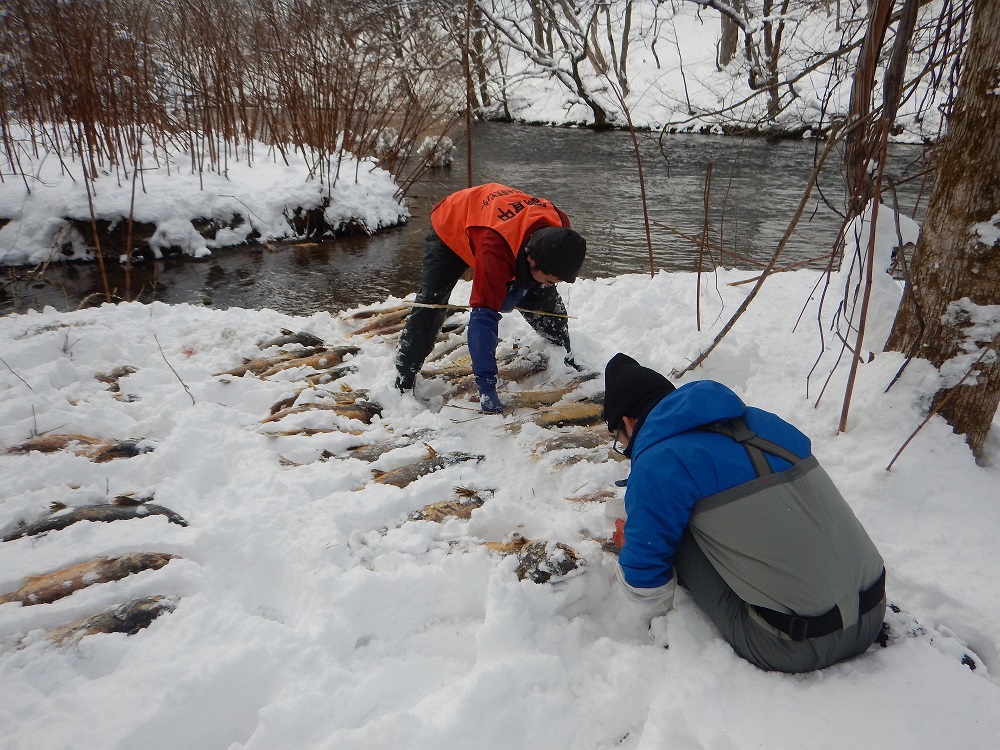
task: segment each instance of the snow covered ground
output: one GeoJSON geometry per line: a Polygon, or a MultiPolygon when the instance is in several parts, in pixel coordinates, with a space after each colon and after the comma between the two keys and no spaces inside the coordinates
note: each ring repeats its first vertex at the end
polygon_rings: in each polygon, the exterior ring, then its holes
{"type": "MultiPolygon", "coordinates": [[[[156,515],[106,523],[80,522],[61,530],[0,542],[0,595],[18,588],[25,579],[98,557],[145,551],[177,555],[165,567],[90,586],[49,604],[0,603],[0,724],[9,750],[172,748],[698,748],[995,747],[1000,731],[1000,568],[995,551],[1000,524],[1000,445],[995,424],[985,467],[976,465],[962,439],[934,417],[887,473],[884,468],[920,420],[938,373],[917,360],[887,394],[884,390],[903,359],[882,353],[860,368],[847,432],[836,433],[847,371],[838,368],[817,407],[816,401],[835,354],[828,351],[807,389],[807,374],[821,351],[818,333],[818,272],[777,274],[703,367],[682,379],[718,378],[754,405],[776,411],[811,435],[816,453],[852,505],[887,561],[892,639],[849,662],[799,677],[761,672],[738,658],[683,591],[669,617],[669,649],[654,646],[616,587],[603,501],[571,501],[613,487],[628,471],[605,447],[534,452],[544,439],[581,428],[541,428],[528,408],[503,416],[479,416],[470,400],[442,401],[443,383],[418,382],[419,401],[392,389],[394,336],[348,336],[364,322],[322,313],[297,319],[274,312],[131,303],[61,314],[52,310],[0,318],[0,446],[7,450],[40,433],[79,433],[98,438],[139,439],[148,453],[97,463],[68,451],[1,454],[0,537],[44,516],[51,502],[80,507],[132,492],[183,516],[188,527],[156,515]],[[263,354],[257,344],[283,329],[308,331],[331,344],[359,345],[349,376],[299,393],[298,405],[349,384],[383,407],[371,424],[307,410],[264,425],[270,406],[300,390],[307,368],[264,377],[212,375],[263,354]],[[55,646],[47,632],[133,598],[170,595],[176,606],[133,635],[96,633],[55,646]],[[584,562],[575,573],[543,584],[517,578],[518,558],[485,547],[515,535],[571,546],[584,562]],[[387,470],[419,461],[427,449],[485,455],[484,460],[445,467],[402,488],[373,482],[372,469],[387,470]],[[454,496],[457,485],[476,491],[485,502],[467,520],[409,521],[411,512],[454,496]],[[345,456],[347,449],[410,433],[420,438],[369,463],[345,456]],[[116,394],[94,376],[127,364],[116,394]],[[282,437],[265,434],[296,427],[334,430],[282,437]]],[[[688,274],[635,275],[563,285],[577,358],[597,371],[619,349],[666,373],[695,357],[733,313],[751,286],[729,286],[748,273],[722,270],[701,279],[702,332],[695,327],[696,276],[688,274]]],[[[501,349],[547,350],[517,314],[501,321],[501,349]]],[[[506,394],[564,382],[572,376],[555,350],[547,370],[506,388],[506,394]]],[[[884,308],[892,308],[900,287],[892,282],[875,286],[884,308]]],[[[571,398],[602,391],[599,377],[582,385],[571,398]]],[[[452,301],[466,302],[470,287],[463,282],[452,301]]]]}

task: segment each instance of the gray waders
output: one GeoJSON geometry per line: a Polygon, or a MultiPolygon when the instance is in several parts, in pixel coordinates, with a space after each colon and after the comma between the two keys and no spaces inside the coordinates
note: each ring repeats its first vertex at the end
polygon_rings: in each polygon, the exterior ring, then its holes
{"type": "Polygon", "coordinates": [[[679,581],[739,655],[762,669],[796,673],[819,669],[865,652],[879,635],[885,611],[883,560],[851,509],[813,456],[803,459],[753,433],[741,419],[701,428],[735,439],[744,446],[759,478],[697,502],[674,560],[679,581]],[[764,454],[773,454],[793,464],[789,470],[773,473],[764,454]]]}

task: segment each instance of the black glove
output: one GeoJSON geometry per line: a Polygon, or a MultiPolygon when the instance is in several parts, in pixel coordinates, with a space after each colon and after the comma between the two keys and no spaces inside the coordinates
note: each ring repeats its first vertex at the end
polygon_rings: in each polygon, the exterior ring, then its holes
{"type": "Polygon", "coordinates": [[[399,393],[405,393],[408,391],[413,391],[415,383],[415,376],[412,374],[406,374],[400,373],[395,380],[395,388],[401,392],[399,393]]]}
{"type": "Polygon", "coordinates": [[[576,362],[573,353],[568,353],[564,360],[564,364],[572,368],[578,372],[583,372],[586,368],[576,362]]]}

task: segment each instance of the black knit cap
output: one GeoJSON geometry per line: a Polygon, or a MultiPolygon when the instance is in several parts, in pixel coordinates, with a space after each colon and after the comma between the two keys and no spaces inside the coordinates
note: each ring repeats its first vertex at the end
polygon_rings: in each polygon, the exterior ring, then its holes
{"type": "Polygon", "coordinates": [[[605,393],[603,417],[607,424],[609,431],[614,432],[620,427],[622,418],[626,416],[639,418],[663,398],[676,389],[662,374],[641,365],[634,359],[622,353],[618,353],[607,362],[605,373],[605,393]]]}
{"type": "Polygon", "coordinates": [[[534,258],[537,265],[544,273],[555,276],[566,282],[573,283],[585,258],[586,248],[586,241],[579,233],[567,227],[543,227],[533,231],[525,245],[530,257],[534,258]]]}

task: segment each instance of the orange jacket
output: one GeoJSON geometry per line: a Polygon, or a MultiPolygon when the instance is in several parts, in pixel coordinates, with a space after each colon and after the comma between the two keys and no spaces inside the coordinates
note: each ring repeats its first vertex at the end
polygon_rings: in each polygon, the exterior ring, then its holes
{"type": "Polygon", "coordinates": [[[515,258],[527,237],[540,226],[570,226],[566,215],[547,201],[497,183],[489,183],[455,192],[438,203],[431,211],[431,224],[438,237],[470,266],[475,267],[476,251],[469,237],[469,230],[476,227],[492,229],[501,235],[515,258]]]}

